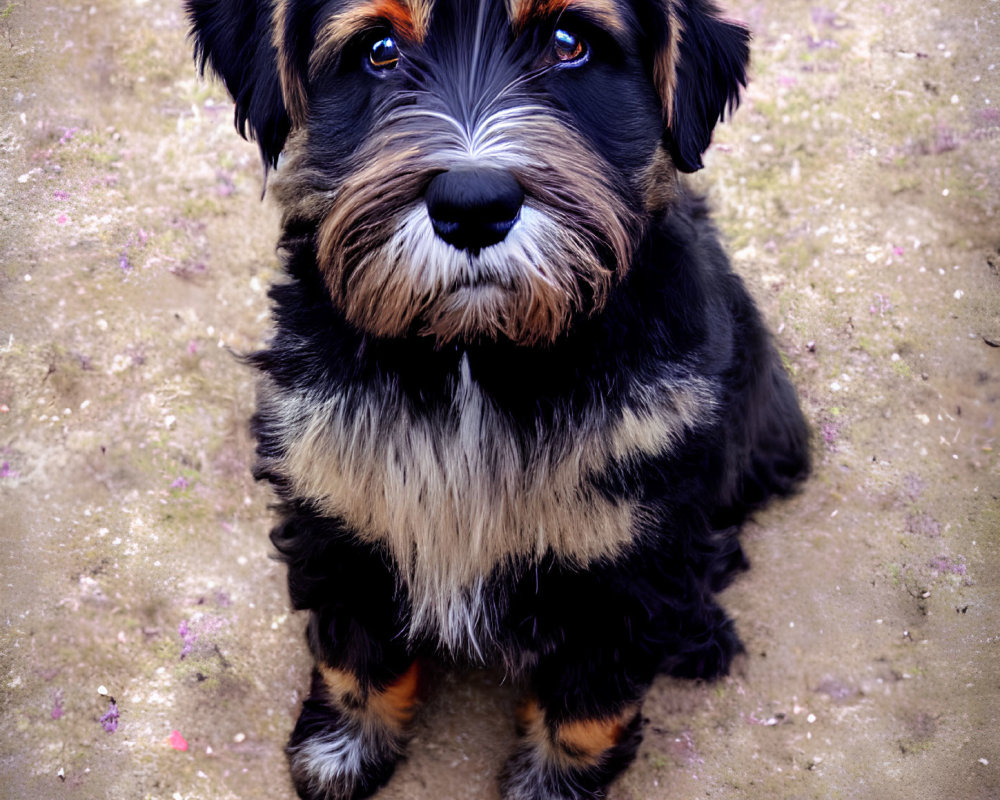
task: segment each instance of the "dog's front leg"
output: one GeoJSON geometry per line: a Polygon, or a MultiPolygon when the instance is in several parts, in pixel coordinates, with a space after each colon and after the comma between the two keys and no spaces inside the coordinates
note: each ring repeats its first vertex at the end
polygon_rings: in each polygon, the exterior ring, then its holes
{"type": "Polygon", "coordinates": [[[371,795],[389,779],[403,750],[408,725],[416,708],[420,676],[418,662],[412,661],[405,669],[389,670],[383,662],[374,670],[356,656],[377,649],[364,639],[370,635],[353,621],[347,634],[350,642],[316,641],[328,632],[316,630],[323,624],[322,615],[314,612],[309,630],[317,658],[309,696],[305,701],[287,747],[292,777],[299,795],[306,800],[353,800],[371,795]],[[344,653],[341,658],[328,658],[331,650],[344,653]]]}
{"type": "Polygon", "coordinates": [[[272,540],[287,566],[290,593],[294,608],[311,611],[306,635],[315,663],[310,690],[286,749],[296,790],[304,800],[355,800],[372,794],[389,779],[405,745],[409,721],[416,709],[420,677],[419,666],[408,649],[406,637],[401,635],[402,601],[395,589],[395,579],[380,554],[356,542],[341,523],[300,510],[290,514],[272,533],[272,540]]]}
{"type": "Polygon", "coordinates": [[[504,800],[596,800],[604,797],[607,786],[633,761],[641,739],[641,702],[651,679],[650,675],[638,676],[607,652],[595,652],[590,658],[575,653],[572,659],[555,655],[542,659],[532,680],[534,695],[523,700],[516,711],[519,744],[505,765],[501,778],[501,790],[504,800]]]}

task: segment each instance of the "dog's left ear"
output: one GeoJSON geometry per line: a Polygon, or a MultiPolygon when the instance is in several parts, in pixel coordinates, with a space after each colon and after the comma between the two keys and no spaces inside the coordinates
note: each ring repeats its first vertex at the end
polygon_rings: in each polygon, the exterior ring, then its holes
{"type": "Polygon", "coordinates": [[[291,127],[289,115],[284,102],[278,64],[278,55],[273,42],[273,6],[271,0],[185,0],[195,45],[195,56],[202,70],[208,66],[221,77],[235,102],[235,124],[241,135],[257,140],[266,166],[275,166],[291,127]]]}
{"type": "Polygon", "coordinates": [[[685,172],[693,172],[702,168],[702,155],[709,146],[714,126],[738,105],[741,87],[746,87],[750,33],[744,26],[721,19],[711,0],[654,0],[660,7],[654,30],[657,39],[653,56],[653,76],[664,108],[665,122],[664,141],[677,168],[685,172]]]}

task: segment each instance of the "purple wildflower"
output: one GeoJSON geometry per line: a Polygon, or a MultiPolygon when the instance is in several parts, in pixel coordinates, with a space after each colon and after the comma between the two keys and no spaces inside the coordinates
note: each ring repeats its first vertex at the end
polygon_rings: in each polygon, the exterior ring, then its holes
{"type": "Polygon", "coordinates": [[[928,565],[933,572],[940,574],[951,574],[963,576],[967,574],[967,569],[964,557],[960,556],[955,560],[943,555],[935,558],[928,565]]]}
{"type": "Polygon", "coordinates": [[[178,628],[178,632],[184,644],[180,656],[181,660],[185,659],[193,650],[193,646],[198,637],[197,634],[193,633],[190,628],[187,620],[182,620],[178,628]]]}
{"type": "Polygon", "coordinates": [[[54,720],[58,720],[64,715],[64,711],[62,703],[63,699],[62,690],[57,690],[53,695],[53,705],[50,716],[54,720]]]}
{"type": "Polygon", "coordinates": [[[835,451],[837,448],[836,444],[840,433],[840,426],[833,423],[824,423],[822,427],[822,435],[825,443],[828,448],[835,451]]]}
{"type": "Polygon", "coordinates": [[[887,313],[893,311],[893,306],[887,297],[877,292],[874,296],[874,301],[870,306],[869,310],[872,315],[878,314],[879,316],[883,316],[887,313]]]}
{"type": "Polygon", "coordinates": [[[100,718],[100,722],[104,730],[108,733],[113,733],[117,731],[119,719],[119,710],[116,701],[110,697],[108,711],[100,718]]]}

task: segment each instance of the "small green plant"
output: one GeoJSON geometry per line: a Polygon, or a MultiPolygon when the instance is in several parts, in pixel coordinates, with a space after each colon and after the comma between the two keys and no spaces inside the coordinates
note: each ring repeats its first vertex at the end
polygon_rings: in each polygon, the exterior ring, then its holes
{"type": "Polygon", "coordinates": [[[9,46],[13,48],[13,35],[10,20],[17,5],[13,0],[8,0],[5,7],[0,12],[0,29],[6,39],[9,46]]]}

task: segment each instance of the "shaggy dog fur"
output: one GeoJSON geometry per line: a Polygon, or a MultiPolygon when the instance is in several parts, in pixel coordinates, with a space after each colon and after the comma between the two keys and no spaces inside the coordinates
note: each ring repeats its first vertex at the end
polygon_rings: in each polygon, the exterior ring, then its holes
{"type": "Polygon", "coordinates": [[[715,595],[746,562],[736,537],[746,515],[772,497],[789,493],[808,470],[806,426],[777,354],[741,281],[732,272],[703,204],[677,177],[699,168],[716,122],[737,102],[748,59],[748,34],[705,0],[187,0],[198,59],[223,78],[236,103],[236,126],[257,140],[284,216],[280,248],[287,278],[273,289],[275,332],[270,346],[250,358],[260,371],[257,474],[278,492],[281,519],[271,539],[287,566],[292,604],[309,612],[308,643],[316,661],[312,687],[287,748],[294,784],[303,799],[345,800],[369,795],[387,780],[403,750],[427,658],[502,665],[524,692],[516,720],[520,741],[500,774],[504,800],[597,798],[634,757],[640,738],[642,698],[657,673],[708,679],[723,674],[742,645],[715,595]]]}

